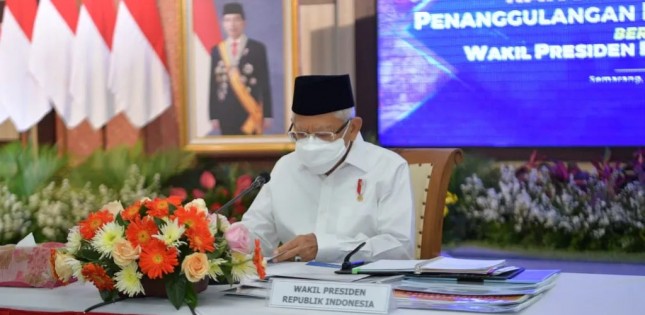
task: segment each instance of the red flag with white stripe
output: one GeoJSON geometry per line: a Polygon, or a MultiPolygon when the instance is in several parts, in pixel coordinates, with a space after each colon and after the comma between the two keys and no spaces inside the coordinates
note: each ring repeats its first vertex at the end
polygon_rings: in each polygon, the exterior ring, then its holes
{"type": "Polygon", "coordinates": [[[97,130],[109,122],[119,112],[114,103],[114,97],[108,86],[108,80],[111,48],[116,18],[116,8],[114,0],[83,0],[79,15],[77,31],[73,44],[73,60],[71,68],[70,94],[72,95],[72,106],[73,110],[68,118],[68,126],[73,127],[79,124],[82,120],[87,119],[91,126],[97,130]]]}
{"type": "Polygon", "coordinates": [[[195,43],[193,51],[194,69],[195,95],[195,110],[191,112],[191,121],[195,121],[196,135],[200,137],[205,136],[212,130],[211,126],[209,112],[209,98],[211,59],[211,49],[219,43],[222,39],[220,27],[217,17],[217,12],[213,0],[193,0],[193,43],[195,43]]]}
{"type": "Polygon", "coordinates": [[[75,0],[40,0],[34,26],[29,64],[29,68],[39,85],[50,99],[59,115],[67,122],[72,110],[71,103],[71,97],[69,91],[70,73],[72,58],[72,44],[78,19],[78,9],[75,0]]]}
{"type": "Polygon", "coordinates": [[[131,124],[138,128],[143,127],[162,113],[171,105],[171,99],[170,80],[167,65],[161,20],[155,0],[122,0],[119,5],[117,13],[117,19],[114,34],[110,66],[109,85],[116,98],[117,109],[123,109],[131,124]]]}
{"type": "Polygon", "coordinates": [[[42,118],[51,108],[43,90],[38,85],[29,71],[28,65],[31,48],[32,32],[37,9],[37,0],[7,0],[4,13],[2,40],[0,44],[0,86],[2,86],[1,101],[6,113],[12,121],[18,131],[23,132],[39,122],[42,118]]]}

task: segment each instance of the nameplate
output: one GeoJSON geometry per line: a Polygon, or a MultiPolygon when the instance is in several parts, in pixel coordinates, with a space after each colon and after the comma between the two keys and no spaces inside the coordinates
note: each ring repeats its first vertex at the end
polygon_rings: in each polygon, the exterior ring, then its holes
{"type": "Polygon", "coordinates": [[[357,283],[343,283],[329,282],[307,281],[288,279],[280,279],[276,278],[272,280],[272,287],[269,299],[269,306],[276,307],[354,312],[387,314],[389,310],[392,291],[392,286],[385,284],[357,283]]]}

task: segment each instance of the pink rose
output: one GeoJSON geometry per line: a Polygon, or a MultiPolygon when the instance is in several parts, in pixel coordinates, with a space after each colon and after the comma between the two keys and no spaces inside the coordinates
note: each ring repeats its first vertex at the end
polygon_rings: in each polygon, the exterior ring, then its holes
{"type": "Polygon", "coordinates": [[[216,181],[215,177],[212,173],[208,171],[204,171],[201,176],[200,179],[200,183],[202,187],[208,190],[212,189],[216,185],[216,181]]]}
{"type": "Polygon", "coordinates": [[[249,231],[242,223],[236,222],[229,227],[224,234],[225,237],[231,249],[231,250],[247,254],[250,253],[249,238],[249,231]]]}

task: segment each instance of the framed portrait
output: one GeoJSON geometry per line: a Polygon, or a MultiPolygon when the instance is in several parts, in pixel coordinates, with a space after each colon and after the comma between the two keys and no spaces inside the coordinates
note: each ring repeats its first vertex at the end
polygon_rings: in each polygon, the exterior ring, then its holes
{"type": "Polygon", "coordinates": [[[180,128],[184,147],[189,150],[216,155],[251,155],[278,154],[290,151],[293,147],[286,134],[290,124],[290,110],[293,82],[297,72],[298,57],[297,46],[297,0],[190,0],[184,1],[182,13],[184,41],[183,54],[185,60],[184,83],[185,102],[180,120],[180,128]]]}

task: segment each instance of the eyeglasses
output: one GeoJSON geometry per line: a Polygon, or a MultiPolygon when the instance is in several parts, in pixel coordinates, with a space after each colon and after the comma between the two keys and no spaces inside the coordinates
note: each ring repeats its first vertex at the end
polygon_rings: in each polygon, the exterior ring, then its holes
{"type": "Polygon", "coordinates": [[[329,142],[336,140],[336,135],[338,134],[346,128],[351,120],[351,119],[345,122],[339,129],[334,132],[328,131],[322,131],[310,133],[305,132],[301,131],[292,131],[293,127],[294,127],[293,122],[289,129],[288,134],[291,140],[295,142],[296,141],[308,138],[312,136],[321,140],[329,142]]]}

